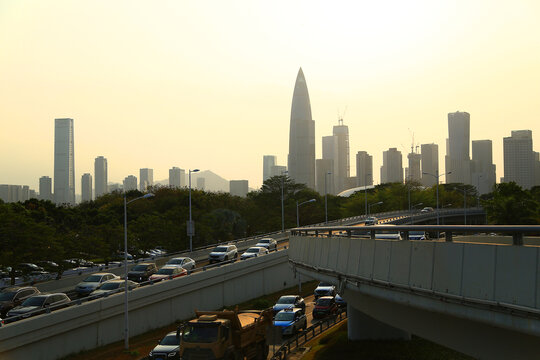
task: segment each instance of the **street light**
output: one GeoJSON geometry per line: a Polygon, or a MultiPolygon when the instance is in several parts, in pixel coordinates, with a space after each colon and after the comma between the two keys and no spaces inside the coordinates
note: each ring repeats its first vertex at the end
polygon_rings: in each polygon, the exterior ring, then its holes
{"type": "Polygon", "coordinates": [[[305,201],[299,204],[298,201],[296,202],[297,218],[297,227],[299,227],[299,207],[304,204],[314,202],[317,200],[315,199],[311,199],[306,201],[305,201]]]}
{"type": "Polygon", "coordinates": [[[195,169],[193,170],[189,169],[189,221],[187,230],[190,240],[190,254],[192,251],[192,244],[193,246],[192,239],[194,231],[194,225],[192,221],[192,216],[191,195],[191,173],[198,172],[199,172],[199,169],[195,169]]]}
{"type": "Polygon", "coordinates": [[[367,177],[373,175],[371,174],[365,174],[364,178],[365,182],[364,180],[365,199],[365,217],[367,217],[368,210],[367,197],[367,177]]]}
{"type": "MultiPolygon", "coordinates": [[[[413,205],[412,206],[410,212],[416,208],[417,206],[421,206],[424,204],[421,202],[413,205]]],[[[414,224],[414,217],[417,215],[412,215],[412,219],[411,224],[414,224]]]]}
{"type": "Polygon", "coordinates": [[[125,189],[124,191],[124,259],[125,281],[125,291],[124,289],[125,297],[124,301],[125,303],[124,313],[125,321],[125,328],[124,332],[125,342],[125,349],[129,351],[129,329],[128,306],[128,272],[127,263],[128,259],[127,256],[128,252],[127,245],[127,206],[128,204],[140,199],[153,197],[155,195],[152,193],[148,193],[144,195],[131,200],[128,203],[125,189]]]}
{"type": "Polygon", "coordinates": [[[328,222],[327,207],[327,175],[331,175],[332,174],[331,172],[327,172],[326,174],[325,172],[325,224],[329,223],[328,222]]]}
{"type": "Polygon", "coordinates": [[[284,231],[284,174],[288,173],[288,171],[286,170],[281,172],[281,202],[282,228],[282,234],[284,231]]]}
{"type": "Polygon", "coordinates": [[[371,206],[373,206],[383,204],[383,201],[379,201],[379,202],[369,204],[368,207],[368,216],[371,212],[371,206]]]}

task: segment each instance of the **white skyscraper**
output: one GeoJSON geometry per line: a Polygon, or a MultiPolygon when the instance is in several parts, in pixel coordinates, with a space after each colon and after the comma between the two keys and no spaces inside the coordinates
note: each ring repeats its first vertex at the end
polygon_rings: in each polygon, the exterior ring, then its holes
{"type": "Polygon", "coordinates": [[[534,174],[535,168],[533,146],[532,131],[530,130],[511,131],[511,137],[507,137],[503,138],[504,166],[504,182],[514,182],[525,189],[529,189],[534,186],[534,174]]]}
{"type": "Polygon", "coordinates": [[[480,194],[485,194],[491,192],[496,181],[496,167],[493,163],[492,158],[492,140],[476,140],[472,142],[472,156],[473,170],[471,177],[472,185],[475,186],[480,194]]]}
{"type": "Polygon", "coordinates": [[[296,183],[305,184],[310,188],[315,189],[315,123],[312,118],[309,96],[305,79],[301,68],[300,67],[297,77],[294,90],[291,109],[290,130],[288,165],[289,177],[293,179],[296,183]]]}
{"type": "Polygon", "coordinates": [[[95,179],[94,178],[95,184],[95,195],[96,199],[101,196],[108,192],[108,170],[107,159],[102,156],[98,156],[100,157],[95,158],[95,169],[94,173],[95,179]]]}
{"type": "Polygon", "coordinates": [[[54,173],[54,199],[56,204],[75,204],[75,182],[74,159],[74,128],[73,119],[69,118],[62,118],[60,119],[55,119],[54,173]]]}
{"type": "Polygon", "coordinates": [[[144,192],[145,191],[146,191],[149,186],[153,186],[153,169],[147,168],[141,168],[140,171],[140,177],[139,175],[140,183],[140,191],[144,192]]]}
{"type": "Polygon", "coordinates": [[[92,201],[92,176],[90,173],[86,173],[82,175],[81,182],[81,201],[83,202],[92,201]]]}
{"type": "Polygon", "coordinates": [[[288,175],[286,174],[287,170],[287,166],[275,165],[271,167],[270,176],[270,177],[277,176],[288,175]]]}
{"type": "Polygon", "coordinates": [[[472,164],[470,158],[470,116],[468,112],[457,112],[448,114],[448,124],[449,136],[447,140],[447,152],[445,157],[446,179],[446,183],[458,183],[471,184],[471,168],[472,164]]]}
{"type": "Polygon", "coordinates": [[[169,186],[172,187],[181,188],[179,187],[185,186],[185,170],[177,167],[172,167],[174,168],[169,169],[169,186]]]}
{"type": "Polygon", "coordinates": [[[245,197],[249,191],[248,180],[232,180],[229,182],[230,188],[230,194],[234,196],[245,197]]]}
{"type": "Polygon", "coordinates": [[[272,167],[276,165],[277,160],[276,156],[272,155],[264,155],[263,158],[263,182],[272,177],[272,167]]]}
{"type": "Polygon", "coordinates": [[[398,148],[389,148],[389,150],[383,152],[383,164],[381,167],[381,183],[389,183],[398,182],[403,183],[403,177],[402,156],[401,152],[396,149],[398,148]]]}
{"type": "Polygon", "coordinates": [[[372,156],[365,151],[358,151],[356,156],[357,186],[368,186],[373,185],[373,160],[372,156]]]}
{"type": "Polygon", "coordinates": [[[52,180],[50,177],[46,176],[42,176],[39,180],[39,198],[40,200],[44,200],[53,201],[52,186],[52,180]]]}
{"type": "Polygon", "coordinates": [[[436,178],[439,174],[439,168],[438,145],[433,143],[431,144],[421,144],[421,165],[422,175],[421,182],[423,186],[427,186],[429,187],[435,185],[437,182],[436,178]],[[425,175],[430,174],[432,175],[425,175]]]}
{"type": "Polygon", "coordinates": [[[339,124],[333,127],[333,134],[336,139],[337,145],[337,153],[334,159],[334,167],[336,171],[334,179],[337,193],[347,189],[346,182],[350,175],[350,163],[349,140],[349,133],[348,126],[343,125],[343,119],[340,119],[339,124]]]}
{"type": "Polygon", "coordinates": [[[123,185],[124,191],[138,190],[137,189],[137,177],[133,175],[128,175],[123,181],[123,185]]]}

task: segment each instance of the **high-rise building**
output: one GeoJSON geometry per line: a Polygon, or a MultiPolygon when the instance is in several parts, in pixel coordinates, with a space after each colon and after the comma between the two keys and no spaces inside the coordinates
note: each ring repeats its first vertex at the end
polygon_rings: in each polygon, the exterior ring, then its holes
{"type": "Polygon", "coordinates": [[[476,187],[479,194],[485,194],[491,192],[496,181],[496,167],[492,160],[492,140],[476,140],[472,142],[472,172],[471,177],[472,185],[476,187]]]}
{"type": "Polygon", "coordinates": [[[37,194],[35,190],[31,189],[29,191],[29,198],[32,199],[37,199],[37,194]]]}
{"type": "Polygon", "coordinates": [[[92,201],[92,176],[90,173],[86,173],[82,175],[81,182],[81,201],[84,202],[92,201]]]}
{"type": "Polygon", "coordinates": [[[349,133],[348,126],[343,125],[343,119],[340,119],[339,124],[333,127],[333,134],[336,139],[337,145],[337,155],[334,159],[335,177],[336,192],[338,193],[347,189],[346,183],[348,178],[350,177],[350,166],[349,133]]]}
{"type": "Polygon", "coordinates": [[[396,149],[398,148],[389,148],[389,150],[383,152],[383,164],[381,167],[381,183],[389,183],[398,182],[403,183],[403,177],[402,156],[401,152],[396,149]]]}
{"type": "Polygon", "coordinates": [[[73,119],[69,118],[60,118],[55,120],[55,134],[54,157],[54,199],[56,204],[75,204],[75,181],[74,158],[74,130],[73,119]]]}
{"type": "Polygon", "coordinates": [[[53,201],[52,186],[52,180],[50,177],[46,176],[42,176],[39,180],[39,199],[44,200],[53,201]]]}
{"type": "Polygon", "coordinates": [[[420,182],[422,177],[421,165],[422,155],[417,153],[412,152],[407,155],[408,159],[408,171],[406,175],[406,181],[409,181],[420,182]]]}
{"type": "Polygon", "coordinates": [[[337,194],[338,192],[336,181],[336,175],[338,172],[337,160],[339,151],[338,148],[338,138],[334,135],[329,136],[322,136],[322,160],[330,160],[332,164],[332,169],[330,170],[331,174],[327,175],[330,179],[327,180],[332,183],[332,188],[331,194],[337,194]]]}
{"type": "Polygon", "coordinates": [[[316,190],[320,195],[329,194],[336,194],[333,174],[334,168],[334,159],[316,159],[316,190]]]}
{"type": "Polygon", "coordinates": [[[229,182],[230,188],[230,194],[233,196],[246,197],[249,190],[248,181],[249,180],[232,180],[229,182]]]}
{"type": "Polygon", "coordinates": [[[181,188],[179,187],[185,186],[185,170],[177,167],[172,167],[174,168],[169,169],[169,186],[172,187],[181,188]]]}
{"type": "Polygon", "coordinates": [[[287,173],[287,166],[275,165],[271,167],[270,176],[271,177],[275,176],[279,176],[286,175],[287,173]]]}
{"type": "Polygon", "coordinates": [[[535,166],[534,161],[533,146],[532,131],[530,130],[511,131],[511,137],[504,137],[503,140],[504,166],[504,182],[514,182],[525,189],[529,189],[534,186],[534,172],[535,166]]]}
{"type": "Polygon", "coordinates": [[[5,202],[23,202],[28,200],[33,197],[31,197],[31,192],[35,192],[28,187],[30,186],[24,185],[16,185],[2,184],[0,187],[0,199],[5,202]]]}
{"type": "Polygon", "coordinates": [[[423,186],[430,187],[437,183],[437,178],[439,175],[439,164],[438,145],[433,143],[431,144],[421,144],[421,165],[422,175],[421,182],[423,186]]]}
{"type": "Polygon", "coordinates": [[[534,165],[535,173],[534,171],[535,186],[540,186],[540,153],[538,152],[534,152],[534,165]]]}
{"type": "Polygon", "coordinates": [[[276,156],[272,155],[264,155],[263,158],[263,182],[272,177],[272,167],[277,165],[276,164],[277,160],[276,156]]]}
{"type": "Polygon", "coordinates": [[[197,189],[201,190],[205,190],[205,178],[201,176],[199,176],[198,178],[197,176],[196,185],[197,189]]]}
{"type": "Polygon", "coordinates": [[[128,175],[123,181],[123,185],[124,191],[138,190],[137,189],[137,177],[133,175],[128,175]]]}
{"type": "Polygon", "coordinates": [[[448,127],[449,135],[447,141],[447,150],[445,158],[446,178],[446,183],[456,183],[471,184],[471,168],[472,164],[470,158],[470,116],[468,112],[457,112],[448,114],[448,127]]]}
{"type": "Polygon", "coordinates": [[[356,157],[356,167],[357,177],[356,175],[357,182],[357,186],[368,186],[373,185],[373,160],[372,156],[365,151],[358,151],[356,157]]]}
{"type": "Polygon", "coordinates": [[[95,160],[95,165],[94,163],[95,169],[94,174],[95,180],[94,178],[95,184],[95,195],[96,199],[101,196],[108,192],[108,170],[107,159],[102,156],[98,156],[95,160]]]}
{"type": "Polygon", "coordinates": [[[153,186],[153,169],[147,168],[141,168],[140,171],[140,177],[139,175],[140,183],[140,191],[144,192],[149,186],[153,186]]]}
{"type": "Polygon", "coordinates": [[[293,179],[296,183],[305,184],[310,188],[315,189],[315,123],[312,119],[311,109],[307,85],[301,68],[300,67],[297,77],[294,90],[291,109],[288,165],[289,177],[293,179]]]}

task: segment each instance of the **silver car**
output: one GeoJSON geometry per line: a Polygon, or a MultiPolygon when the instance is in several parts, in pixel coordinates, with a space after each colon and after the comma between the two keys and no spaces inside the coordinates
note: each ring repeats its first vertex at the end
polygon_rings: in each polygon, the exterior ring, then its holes
{"type": "Polygon", "coordinates": [[[194,270],[196,265],[195,262],[192,258],[186,257],[174,257],[176,258],[171,258],[167,263],[167,265],[178,265],[187,270],[194,270]]]}
{"type": "Polygon", "coordinates": [[[219,262],[231,260],[238,258],[237,247],[234,245],[220,245],[213,249],[209,256],[209,260],[210,264],[214,262],[219,262]]]}
{"type": "Polygon", "coordinates": [[[271,238],[261,238],[255,246],[260,247],[264,247],[270,251],[277,250],[277,243],[275,239],[271,238]]]}
{"type": "Polygon", "coordinates": [[[119,279],[119,277],[111,273],[96,273],[89,276],[75,287],[76,292],[80,295],[88,295],[104,282],[115,279],[119,279]]]}
{"type": "Polygon", "coordinates": [[[255,246],[247,249],[241,256],[241,260],[243,260],[260,256],[268,254],[268,250],[266,248],[262,247],[255,246]]]}

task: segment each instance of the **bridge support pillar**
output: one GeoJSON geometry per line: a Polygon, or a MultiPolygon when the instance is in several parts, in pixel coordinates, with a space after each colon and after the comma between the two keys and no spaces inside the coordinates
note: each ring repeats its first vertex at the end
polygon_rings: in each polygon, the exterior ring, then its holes
{"type": "Polygon", "coordinates": [[[348,336],[349,340],[375,340],[388,339],[411,340],[411,334],[400,329],[390,326],[371,317],[350,305],[347,305],[348,327],[348,336]]]}

